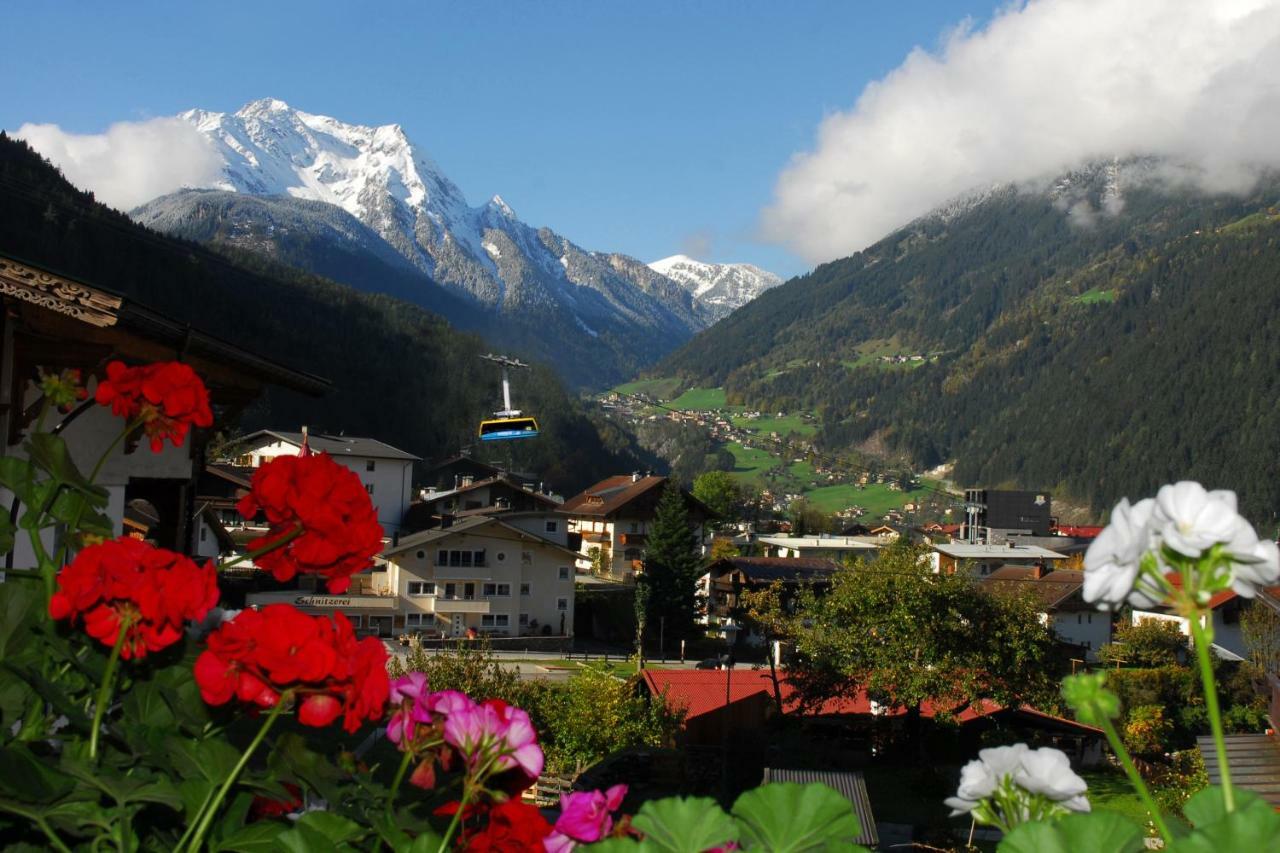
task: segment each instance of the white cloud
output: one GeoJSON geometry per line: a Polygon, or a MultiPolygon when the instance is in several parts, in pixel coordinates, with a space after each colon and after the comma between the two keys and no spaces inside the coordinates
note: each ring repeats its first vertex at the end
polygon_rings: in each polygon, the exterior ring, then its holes
{"type": "Polygon", "coordinates": [[[813,263],[846,256],[958,195],[997,183],[1039,181],[1089,161],[1103,158],[1154,155],[1177,163],[1184,178],[1211,192],[1240,192],[1249,188],[1262,170],[1280,166],[1280,3],[1276,0],[1043,0],[1006,7],[982,30],[965,24],[945,36],[937,53],[915,48],[895,71],[866,87],[851,110],[828,116],[820,126],[815,150],[797,155],[778,178],[773,202],[761,214],[763,238],[786,245],[813,263]]]}
{"type": "Polygon", "coordinates": [[[138,122],[123,122],[112,125],[102,134],[71,134],[52,124],[24,124],[16,133],[61,170],[66,178],[76,186],[93,192],[99,201],[122,210],[127,210],[161,195],[185,187],[207,186],[219,180],[222,162],[212,145],[192,125],[177,118],[159,118],[138,122]]]}

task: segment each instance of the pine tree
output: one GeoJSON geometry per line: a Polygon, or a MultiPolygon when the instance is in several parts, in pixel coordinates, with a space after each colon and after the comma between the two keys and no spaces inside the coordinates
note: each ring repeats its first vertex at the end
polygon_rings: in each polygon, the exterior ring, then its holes
{"type": "Polygon", "coordinates": [[[687,638],[694,633],[696,613],[696,584],[703,567],[699,544],[689,521],[686,505],[680,487],[673,481],[668,481],[658,505],[655,518],[649,528],[644,564],[644,569],[649,589],[648,620],[650,626],[663,619],[666,636],[676,639],[687,638]]]}

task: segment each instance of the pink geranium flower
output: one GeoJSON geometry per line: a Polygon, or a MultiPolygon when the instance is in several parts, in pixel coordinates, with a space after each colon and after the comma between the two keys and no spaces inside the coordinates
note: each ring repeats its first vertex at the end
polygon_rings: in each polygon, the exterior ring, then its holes
{"type": "Polygon", "coordinates": [[[490,700],[482,704],[476,704],[468,699],[467,704],[453,707],[448,712],[443,728],[444,741],[455,747],[472,770],[489,766],[494,772],[517,768],[531,778],[536,777],[543,769],[543,754],[536,742],[536,735],[527,713],[500,700],[490,700]]]}
{"type": "Polygon", "coordinates": [[[413,739],[416,725],[431,722],[431,716],[424,700],[429,696],[427,678],[424,673],[414,672],[396,679],[391,683],[389,701],[397,708],[389,719],[386,732],[388,739],[404,749],[404,743],[413,739]]]}
{"type": "Polygon", "coordinates": [[[573,848],[576,843],[593,843],[608,835],[613,826],[611,813],[620,807],[627,790],[625,783],[610,787],[605,791],[576,792],[561,796],[561,814],[554,826],[554,831],[544,841],[544,847],[548,853],[565,853],[573,848]]]}

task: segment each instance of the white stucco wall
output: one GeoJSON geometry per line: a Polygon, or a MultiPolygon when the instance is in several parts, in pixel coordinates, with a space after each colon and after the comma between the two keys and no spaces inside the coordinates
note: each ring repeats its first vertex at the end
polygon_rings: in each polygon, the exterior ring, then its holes
{"type": "Polygon", "coordinates": [[[1096,661],[1098,649],[1111,640],[1111,618],[1109,614],[1098,611],[1067,611],[1053,614],[1052,628],[1059,637],[1066,642],[1087,647],[1086,660],[1096,661]]]}

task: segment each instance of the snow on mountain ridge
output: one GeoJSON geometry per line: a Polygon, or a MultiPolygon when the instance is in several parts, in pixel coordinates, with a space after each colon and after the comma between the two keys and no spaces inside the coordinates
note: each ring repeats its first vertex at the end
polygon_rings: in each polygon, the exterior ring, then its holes
{"type": "Polygon", "coordinates": [[[782,283],[781,277],[750,264],[718,264],[699,261],[682,253],[647,264],[650,269],[676,282],[707,308],[715,319],[720,319],[758,296],[766,290],[782,283]]]}

